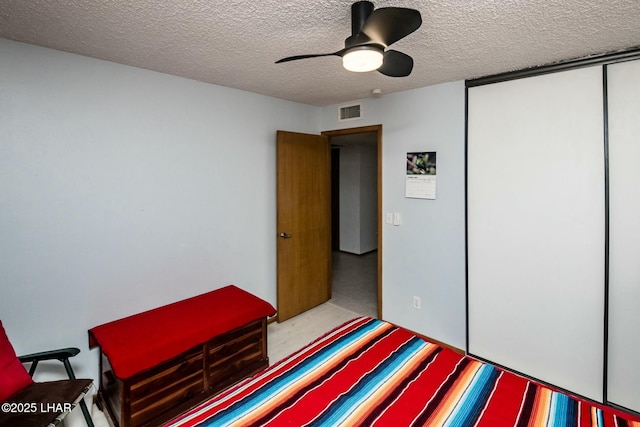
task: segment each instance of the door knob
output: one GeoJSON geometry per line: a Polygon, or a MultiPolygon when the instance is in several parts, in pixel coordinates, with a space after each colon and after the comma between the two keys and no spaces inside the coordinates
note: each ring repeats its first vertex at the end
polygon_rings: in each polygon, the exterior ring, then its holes
{"type": "Polygon", "coordinates": [[[286,233],[282,232],[284,233],[280,233],[279,237],[287,239],[285,238],[291,238],[292,236],[290,234],[286,233]]]}

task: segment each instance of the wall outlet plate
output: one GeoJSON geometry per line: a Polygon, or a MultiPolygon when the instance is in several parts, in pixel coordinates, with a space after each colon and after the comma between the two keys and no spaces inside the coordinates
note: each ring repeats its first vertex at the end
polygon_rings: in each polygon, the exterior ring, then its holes
{"type": "Polygon", "coordinates": [[[417,296],[413,296],[413,308],[416,309],[421,309],[421,298],[417,296]]]}

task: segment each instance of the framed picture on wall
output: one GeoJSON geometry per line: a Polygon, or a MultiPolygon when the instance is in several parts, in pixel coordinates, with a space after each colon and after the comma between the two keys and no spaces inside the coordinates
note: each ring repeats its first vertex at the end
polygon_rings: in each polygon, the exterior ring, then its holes
{"type": "Polygon", "coordinates": [[[436,181],[437,177],[436,160],[436,152],[408,152],[406,158],[406,182],[405,197],[409,198],[430,199],[436,199],[436,181]]]}

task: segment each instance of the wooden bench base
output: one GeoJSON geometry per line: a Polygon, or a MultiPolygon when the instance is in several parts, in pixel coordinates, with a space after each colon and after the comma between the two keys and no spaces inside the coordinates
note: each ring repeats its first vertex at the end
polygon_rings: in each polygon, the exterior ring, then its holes
{"type": "Polygon", "coordinates": [[[239,381],[269,366],[267,351],[266,318],[262,318],[218,336],[214,337],[203,345],[195,347],[166,362],[124,380],[119,379],[114,375],[107,357],[101,353],[100,360],[101,379],[98,395],[98,404],[115,427],[155,426],[170,419],[239,381]]]}

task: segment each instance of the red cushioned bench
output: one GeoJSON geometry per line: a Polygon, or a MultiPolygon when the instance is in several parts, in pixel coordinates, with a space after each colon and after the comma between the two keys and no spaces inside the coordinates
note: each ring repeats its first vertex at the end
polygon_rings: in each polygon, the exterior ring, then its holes
{"type": "Polygon", "coordinates": [[[89,330],[89,348],[99,347],[101,352],[100,363],[101,374],[98,401],[114,425],[121,427],[156,425],[199,403],[214,394],[268,366],[266,329],[267,317],[273,316],[276,311],[269,303],[233,285],[230,285],[207,293],[95,327],[89,330]]]}

